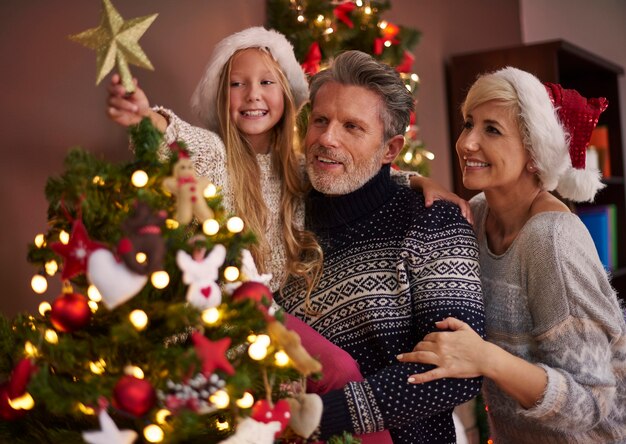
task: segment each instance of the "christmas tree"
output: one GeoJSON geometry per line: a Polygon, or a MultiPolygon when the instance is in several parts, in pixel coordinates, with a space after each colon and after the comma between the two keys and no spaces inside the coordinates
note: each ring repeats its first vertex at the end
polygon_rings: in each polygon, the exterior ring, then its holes
{"type": "MultiPolygon", "coordinates": [[[[390,1],[369,1],[365,0],[347,1],[317,0],[267,0],[267,26],[284,34],[293,45],[296,57],[307,74],[312,75],[328,66],[330,60],[338,53],[345,50],[359,50],[370,54],[375,58],[395,67],[400,74],[409,90],[416,95],[419,84],[419,76],[411,70],[415,59],[412,51],[419,41],[420,31],[381,19],[382,14],[391,8],[390,1]]],[[[426,176],[429,172],[429,161],[435,157],[425,146],[421,139],[415,114],[406,133],[406,143],[395,164],[404,170],[414,170],[426,176]]],[[[306,120],[306,114],[301,119],[306,120]]]]}
{"type": "Polygon", "coordinates": [[[70,152],[65,162],[66,173],[48,180],[46,188],[49,228],[29,246],[28,260],[39,268],[32,287],[43,294],[48,278],[61,277],[64,291],[50,304],[42,301],[38,315],[22,314],[11,320],[0,318],[2,360],[0,371],[7,379],[0,389],[0,436],[3,442],[102,442],[133,442],[122,437],[142,434],[147,442],[220,442],[233,433],[234,426],[248,416],[248,424],[237,433],[254,433],[255,442],[271,442],[287,425],[289,409],[282,386],[320,369],[292,333],[282,326],[280,316],[270,308],[272,296],[246,250],[255,237],[244,229],[240,218],[224,213],[215,187],[195,177],[182,142],[172,146],[169,160],[161,162],[157,156],[162,136],[147,119],[130,131],[136,159],[114,166],[78,148],[70,152]]]}

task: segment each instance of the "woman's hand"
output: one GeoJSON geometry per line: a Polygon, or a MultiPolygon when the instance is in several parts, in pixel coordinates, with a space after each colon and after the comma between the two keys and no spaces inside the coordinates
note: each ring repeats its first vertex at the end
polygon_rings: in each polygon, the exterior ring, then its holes
{"type": "Polygon", "coordinates": [[[396,356],[400,362],[414,362],[435,365],[435,369],[423,373],[410,376],[408,381],[415,384],[419,384],[443,378],[471,378],[484,375],[483,367],[488,361],[487,351],[489,344],[485,341],[467,324],[455,318],[450,317],[436,323],[438,329],[447,331],[429,333],[414,347],[413,352],[406,353],[396,356]]]}
{"type": "Polygon", "coordinates": [[[455,204],[460,208],[462,214],[469,223],[473,225],[473,218],[469,203],[457,195],[447,190],[435,181],[427,177],[414,175],[410,179],[410,187],[413,189],[420,189],[424,195],[426,207],[430,207],[435,200],[445,200],[455,204]]]}

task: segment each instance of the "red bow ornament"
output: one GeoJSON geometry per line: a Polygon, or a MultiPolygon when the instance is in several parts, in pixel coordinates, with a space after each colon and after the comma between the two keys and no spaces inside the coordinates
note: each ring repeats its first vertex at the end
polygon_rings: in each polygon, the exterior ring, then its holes
{"type": "Polygon", "coordinates": [[[318,42],[313,42],[310,47],[304,60],[301,66],[305,73],[309,75],[313,75],[319,72],[320,68],[321,56],[321,51],[318,42]]]}
{"type": "Polygon", "coordinates": [[[411,72],[412,66],[415,59],[414,55],[410,52],[405,50],[403,54],[403,59],[400,64],[396,67],[396,71],[402,73],[406,73],[411,72]]]}
{"type": "Polygon", "coordinates": [[[353,28],[354,26],[353,22],[350,19],[348,15],[351,12],[356,8],[355,4],[351,2],[346,2],[339,5],[332,10],[336,18],[345,24],[350,28],[353,28]]]}

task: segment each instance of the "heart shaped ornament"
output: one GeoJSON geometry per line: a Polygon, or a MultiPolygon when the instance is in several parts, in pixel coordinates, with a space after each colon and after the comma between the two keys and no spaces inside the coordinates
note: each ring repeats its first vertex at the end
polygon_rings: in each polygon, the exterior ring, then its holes
{"type": "Polygon", "coordinates": [[[319,395],[310,393],[301,395],[297,398],[287,398],[286,400],[290,406],[291,417],[289,425],[294,432],[304,438],[309,438],[320,424],[323,410],[323,401],[319,395]]]}
{"type": "Polygon", "coordinates": [[[103,249],[98,249],[90,254],[87,266],[87,275],[89,280],[98,290],[102,296],[102,300],[106,307],[110,310],[122,304],[132,298],[144,287],[148,280],[147,276],[137,274],[131,271],[122,263],[117,261],[114,255],[109,250],[103,249]]]}
{"type": "Polygon", "coordinates": [[[260,400],[256,402],[252,408],[251,414],[251,418],[259,422],[265,423],[278,422],[281,427],[275,434],[275,438],[279,436],[289,423],[291,417],[290,410],[290,404],[286,399],[281,399],[275,403],[273,409],[267,400],[260,400]]]}

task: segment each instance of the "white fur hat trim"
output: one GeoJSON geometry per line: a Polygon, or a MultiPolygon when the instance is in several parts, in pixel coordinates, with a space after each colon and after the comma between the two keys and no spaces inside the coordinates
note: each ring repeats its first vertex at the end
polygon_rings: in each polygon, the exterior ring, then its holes
{"type": "Polygon", "coordinates": [[[571,161],[569,155],[567,136],[561,124],[545,87],[535,76],[527,72],[511,67],[507,67],[494,73],[494,75],[504,78],[513,86],[517,93],[521,110],[521,117],[529,129],[529,139],[531,154],[538,170],[538,174],[542,184],[542,188],[549,191],[555,190],[560,178],[567,168],[571,168],[571,161]]]}
{"type": "Polygon", "coordinates": [[[217,89],[219,85],[219,79],[223,68],[234,53],[240,49],[259,47],[267,48],[273,57],[282,69],[289,83],[295,102],[296,108],[300,108],[307,100],[309,91],[308,84],[305,74],[295,57],[293,47],[283,34],[273,30],[268,30],[261,27],[251,27],[226,37],[216,45],[210,58],[203,76],[191,98],[191,106],[196,115],[207,128],[215,132],[219,130],[219,125],[217,115],[217,89]]]}

